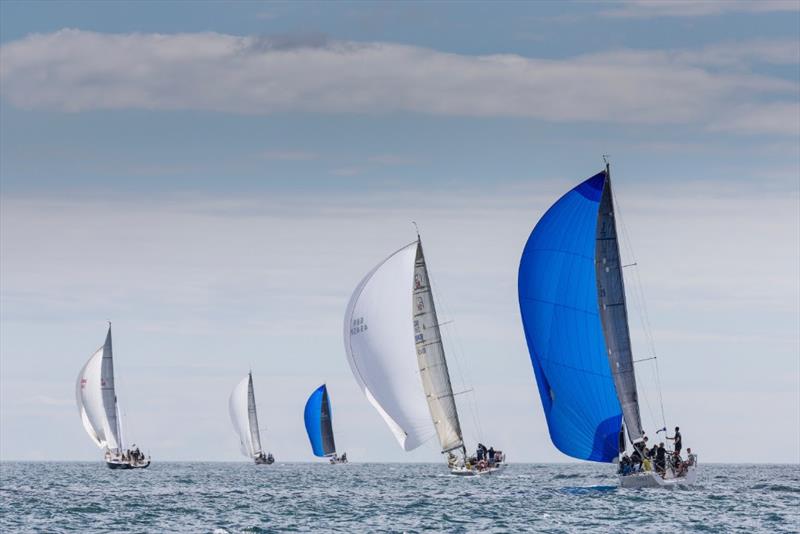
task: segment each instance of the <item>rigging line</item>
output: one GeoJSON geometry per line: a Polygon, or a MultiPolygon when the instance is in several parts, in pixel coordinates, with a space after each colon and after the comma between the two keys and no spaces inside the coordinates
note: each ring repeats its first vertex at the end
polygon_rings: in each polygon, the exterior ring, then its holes
{"type": "MultiPolygon", "coordinates": [[[[638,269],[634,269],[634,289],[639,291],[635,298],[639,301],[639,306],[637,306],[637,312],[642,323],[646,339],[650,346],[653,356],[657,357],[654,338],[645,299],[643,285],[639,274],[638,269]]],[[[622,232],[625,238],[625,244],[635,265],[637,263],[631,240],[622,214],[617,203],[614,201],[614,211],[615,215],[619,221],[622,232]]],[[[657,358],[655,365],[656,388],[658,395],[663,426],[666,427],[662,387],[661,388],[660,372],[657,358]]]]}
{"type": "MultiPolygon", "coordinates": [[[[473,385],[474,383],[469,372],[465,372],[461,362],[463,350],[455,322],[451,320],[442,324],[447,324],[452,323],[454,332],[444,331],[440,331],[440,336],[445,334],[449,341],[448,345],[452,348],[457,371],[462,385],[473,385]]],[[[435,285],[439,288],[435,297],[433,291],[431,291],[431,298],[435,300],[434,305],[436,306],[448,316],[453,316],[450,312],[449,307],[443,302],[441,287],[431,273],[431,269],[426,269],[428,277],[428,287],[435,285]]],[[[477,403],[474,394],[468,397],[467,408],[470,414],[473,424],[473,428],[477,430],[479,437],[483,438],[483,432],[480,423],[480,419],[477,415],[477,403]]]]}

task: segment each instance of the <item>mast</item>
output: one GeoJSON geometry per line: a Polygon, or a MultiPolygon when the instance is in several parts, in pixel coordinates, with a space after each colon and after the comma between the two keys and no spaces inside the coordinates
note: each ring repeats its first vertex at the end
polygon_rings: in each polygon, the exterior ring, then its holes
{"type": "Polygon", "coordinates": [[[624,283],[617,231],[610,175],[610,165],[606,159],[605,178],[598,213],[595,252],[595,269],[597,285],[599,312],[606,344],[608,358],[617,396],[623,412],[624,426],[632,443],[640,441],[644,434],[642,429],[628,320],[624,283]]]}
{"type": "Polygon", "coordinates": [[[417,249],[414,270],[413,293],[413,318],[415,341],[419,370],[429,409],[440,443],[442,454],[459,448],[464,449],[463,438],[454,397],[429,278],[420,237],[417,229],[417,249]]]}

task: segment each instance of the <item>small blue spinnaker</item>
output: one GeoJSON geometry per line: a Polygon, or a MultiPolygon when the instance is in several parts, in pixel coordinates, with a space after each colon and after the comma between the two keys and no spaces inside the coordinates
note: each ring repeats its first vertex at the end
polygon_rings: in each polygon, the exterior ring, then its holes
{"type": "Polygon", "coordinates": [[[335,446],[332,428],[332,418],[329,398],[325,383],[313,392],[306,403],[304,415],[305,425],[314,455],[320,457],[329,456],[335,454],[335,446]]]}

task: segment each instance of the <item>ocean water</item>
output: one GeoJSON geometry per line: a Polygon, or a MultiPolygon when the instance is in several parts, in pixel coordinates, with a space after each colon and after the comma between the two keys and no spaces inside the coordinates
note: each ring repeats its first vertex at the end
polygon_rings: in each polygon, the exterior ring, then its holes
{"type": "Polygon", "coordinates": [[[517,531],[560,532],[800,532],[800,465],[701,465],[697,485],[690,489],[659,489],[627,490],[618,488],[610,466],[591,464],[510,464],[502,474],[465,478],[450,476],[442,464],[354,464],[342,465],[277,463],[269,467],[242,463],[155,463],[147,470],[111,471],[101,463],[39,463],[5,462],[0,465],[0,532],[149,532],[236,533],[313,531],[336,532],[513,532],[517,531]]]}

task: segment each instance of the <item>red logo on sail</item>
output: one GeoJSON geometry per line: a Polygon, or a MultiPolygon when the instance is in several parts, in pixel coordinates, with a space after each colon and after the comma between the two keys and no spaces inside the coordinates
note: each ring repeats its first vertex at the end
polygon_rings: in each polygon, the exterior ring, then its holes
{"type": "Polygon", "coordinates": [[[85,378],[81,378],[80,383],[80,387],[82,390],[86,388],[85,387],[87,383],[87,379],[85,378]]]}

